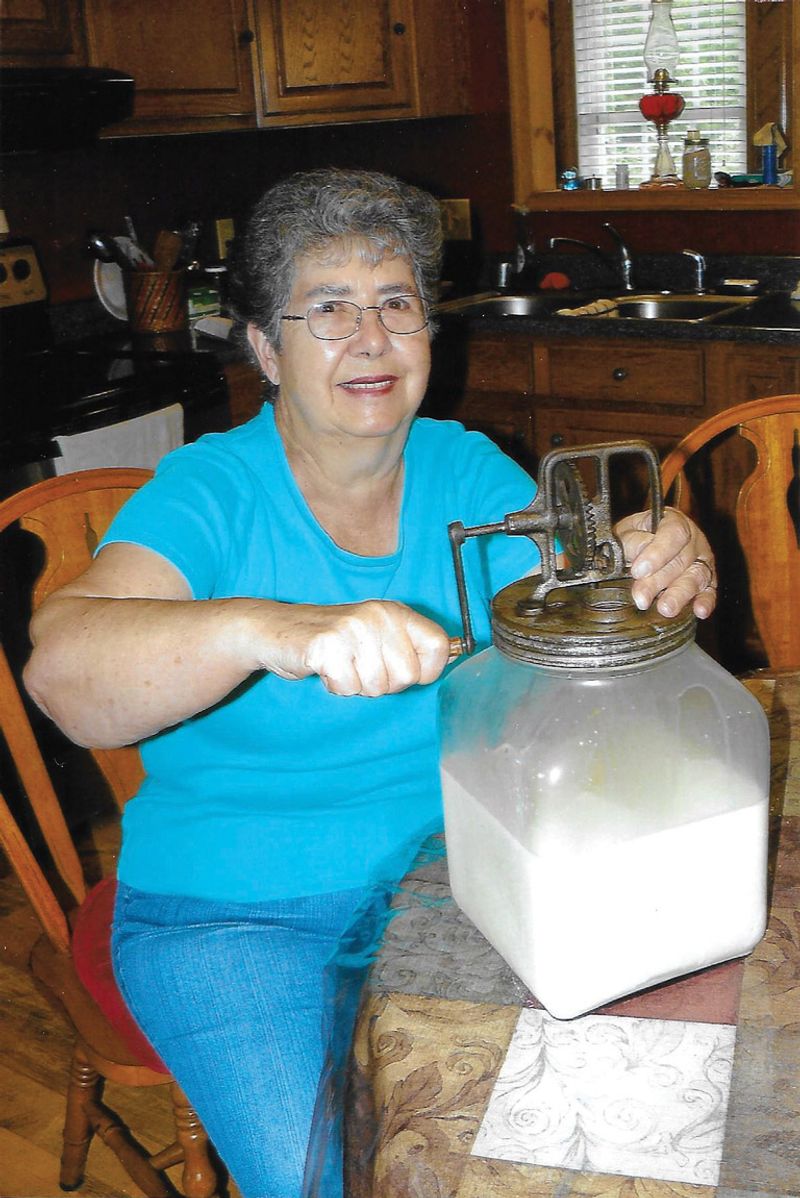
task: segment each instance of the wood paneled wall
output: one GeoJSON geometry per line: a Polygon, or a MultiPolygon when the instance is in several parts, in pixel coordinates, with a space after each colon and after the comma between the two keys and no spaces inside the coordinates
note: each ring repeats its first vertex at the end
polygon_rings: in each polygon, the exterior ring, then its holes
{"type": "Polygon", "coordinates": [[[92,263],[83,249],[87,229],[94,227],[124,234],[123,216],[130,213],[142,240],[151,240],[159,227],[176,227],[193,218],[204,223],[201,256],[214,257],[213,220],[232,216],[238,225],[266,186],[291,171],[326,165],[354,166],[388,171],[428,188],[439,197],[471,197],[473,208],[474,243],[453,243],[453,266],[465,273],[483,250],[502,247],[510,235],[511,157],[507,113],[489,111],[479,116],[236,133],[128,139],[102,142],[87,150],[10,156],[3,159],[2,202],[13,234],[35,239],[54,304],[92,295],[92,263]]]}

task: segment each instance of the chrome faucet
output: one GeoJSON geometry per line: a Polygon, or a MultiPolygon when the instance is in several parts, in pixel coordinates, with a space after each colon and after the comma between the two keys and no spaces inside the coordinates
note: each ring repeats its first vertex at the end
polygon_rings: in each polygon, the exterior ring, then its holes
{"type": "Polygon", "coordinates": [[[574,245],[584,249],[598,257],[617,277],[626,291],[635,291],[633,260],[630,251],[618,230],[609,222],[604,222],[603,226],[612,236],[617,243],[617,253],[615,257],[598,246],[575,238],[554,236],[550,238],[548,243],[550,250],[559,245],[568,244],[574,245]]]}
{"type": "Polygon", "coordinates": [[[614,225],[605,221],[603,226],[612,236],[617,243],[617,256],[619,273],[624,287],[627,292],[635,289],[634,278],[634,266],[631,253],[623,237],[614,225]]]}
{"type": "MultiPolygon", "coordinates": [[[[536,267],[538,263],[535,242],[525,218],[531,215],[531,210],[522,205],[511,204],[514,222],[516,244],[513,257],[508,266],[507,275],[514,275],[518,284],[525,281],[532,282],[536,267]]],[[[510,283],[510,278],[505,281],[510,283]]]]}
{"type": "Polygon", "coordinates": [[[704,294],[706,289],[705,283],[706,265],[706,260],[702,254],[692,249],[683,249],[682,254],[693,260],[695,269],[695,279],[694,290],[696,294],[704,294]]]}

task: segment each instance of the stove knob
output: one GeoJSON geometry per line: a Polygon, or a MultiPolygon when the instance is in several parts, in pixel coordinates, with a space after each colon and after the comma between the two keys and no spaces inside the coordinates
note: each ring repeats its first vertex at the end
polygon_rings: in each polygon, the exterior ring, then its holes
{"type": "Polygon", "coordinates": [[[5,283],[8,277],[8,272],[4,264],[0,263],[0,284],[5,283]]]}
{"type": "Polygon", "coordinates": [[[23,257],[15,260],[12,266],[12,272],[16,280],[23,281],[30,277],[31,273],[31,266],[29,261],[23,257]]]}

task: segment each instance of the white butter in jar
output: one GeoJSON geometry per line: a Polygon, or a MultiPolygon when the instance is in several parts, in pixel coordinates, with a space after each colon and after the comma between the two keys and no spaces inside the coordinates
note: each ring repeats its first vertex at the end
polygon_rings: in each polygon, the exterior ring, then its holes
{"type": "MultiPolygon", "coordinates": [[[[578,848],[553,838],[536,853],[519,842],[496,817],[445,770],[442,774],[451,887],[455,900],[538,1000],[557,1018],[568,1019],[655,984],[748,953],[762,938],[766,924],[767,808],[755,786],[712,766],[693,772],[691,788],[726,794],[731,807],[696,823],[681,824],[615,843],[611,837],[586,835],[585,824],[578,848]]],[[[579,820],[604,815],[596,794],[575,795],[572,817],[579,820]]]]}
{"type": "Polygon", "coordinates": [[[551,668],[506,659],[494,646],[455,667],[440,691],[442,741],[441,770],[448,866],[454,900],[542,1004],[556,1018],[569,1019],[645,988],[751,952],[766,928],[769,770],[769,739],[764,711],[742,685],[693,644],[634,670],[551,668]]]}

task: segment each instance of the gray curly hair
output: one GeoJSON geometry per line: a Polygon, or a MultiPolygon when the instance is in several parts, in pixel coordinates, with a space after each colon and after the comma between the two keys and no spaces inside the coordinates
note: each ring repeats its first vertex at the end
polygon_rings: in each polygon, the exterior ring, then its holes
{"type": "Polygon", "coordinates": [[[298,258],[307,255],[335,261],[337,253],[346,258],[355,246],[368,261],[378,262],[385,256],[401,255],[408,258],[420,296],[430,304],[436,302],[442,255],[441,213],[437,202],[429,193],[388,175],[369,171],[326,168],[293,174],[268,189],[253,209],[243,236],[232,252],[230,298],[241,336],[248,322],[254,324],[278,350],[281,344],[281,318],[290,298],[298,258]]]}

